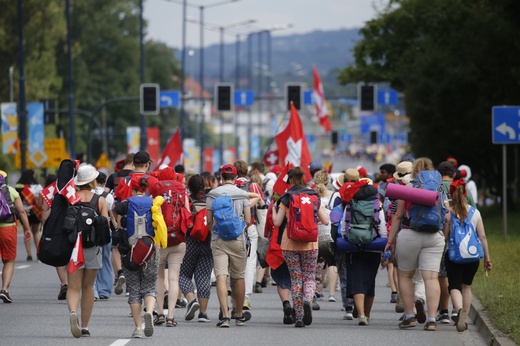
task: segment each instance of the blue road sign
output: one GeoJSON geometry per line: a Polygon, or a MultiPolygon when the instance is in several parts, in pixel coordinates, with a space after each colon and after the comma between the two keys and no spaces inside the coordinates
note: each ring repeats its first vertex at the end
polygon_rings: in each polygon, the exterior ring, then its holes
{"type": "Polygon", "coordinates": [[[496,106],[492,108],[492,140],[493,144],[515,144],[520,143],[520,106],[496,106]]]}
{"type": "Polygon", "coordinates": [[[314,104],[312,96],[314,91],[315,90],[304,90],[303,95],[304,101],[304,105],[310,105],[314,104]]]}
{"type": "Polygon", "coordinates": [[[169,90],[165,91],[160,91],[160,108],[174,108],[179,107],[180,103],[180,91],[172,90],[169,90]]]}
{"type": "Polygon", "coordinates": [[[343,143],[350,143],[352,140],[352,135],[350,133],[342,132],[340,134],[340,142],[343,143]]]}
{"type": "Polygon", "coordinates": [[[378,89],[377,92],[377,104],[381,106],[397,106],[398,100],[398,92],[392,89],[378,89]]]}
{"type": "Polygon", "coordinates": [[[234,93],[234,105],[237,106],[249,106],[253,105],[254,101],[254,92],[251,90],[235,90],[234,93]]]}
{"type": "Polygon", "coordinates": [[[369,134],[371,131],[384,132],[385,128],[386,121],[385,119],[385,115],[380,113],[372,115],[368,115],[360,117],[360,134],[365,135],[369,134]]]}

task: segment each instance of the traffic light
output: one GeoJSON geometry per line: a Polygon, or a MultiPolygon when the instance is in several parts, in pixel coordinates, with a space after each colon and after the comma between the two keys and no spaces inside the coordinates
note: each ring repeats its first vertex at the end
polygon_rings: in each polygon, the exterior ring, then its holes
{"type": "Polygon", "coordinates": [[[332,131],[331,134],[331,139],[332,145],[337,145],[338,143],[338,131],[332,131]]]}
{"type": "Polygon", "coordinates": [[[43,99],[39,101],[44,104],[44,124],[48,125],[55,124],[55,110],[54,112],[55,107],[55,103],[53,99],[43,99]],[[50,113],[49,110],[53,110],[50,113]]]}
{"type": "Polygon", "coordinates": [[[141,114],[146,115],[158,115],[160,110],[160,88],[158,84],[140,84],[140,110],[141,114]]]}
{"type": "Polygon", "coordinates": [[[290,104],[292,101],[294,105],[297,110],[301,110],[302,98],[303,100],[302,93],[302,88],[301,84],[286,84],[285,91],[285,97],[287,108],[287,110],[290,110],[290,104]]]}
{"type": "Polygon", "coordinates": [[[218,112],[227,111],[231,111],[233,108],[233,99],[234,91],[233,84],[227,83],[217,83],[215,86],[215,93],[216,107],[218,112]]]}
{"type": "Polygon", "coordinates": [[[375,111],[375,105],[376,87],[373,85],[361,85],[359,89],[359,98],[360,110],[362,111],[366,111],[371,112],[375,111]]]}

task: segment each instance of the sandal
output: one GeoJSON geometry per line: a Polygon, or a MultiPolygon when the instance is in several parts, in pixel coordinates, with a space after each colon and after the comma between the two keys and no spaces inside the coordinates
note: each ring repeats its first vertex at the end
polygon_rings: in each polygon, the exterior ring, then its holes
{"type": "Polygon", "coordinates": [[[177,326],[177,322],[173,319],[175,318],[166,318],[166,327],[175,327],[177,326]]]}
{"type": "Polygon", "coordinates": [[[155,317],[154,322],[155,325],[160,325],[165,323],[165,315],[163,314],[159,314],[155,317]]]}

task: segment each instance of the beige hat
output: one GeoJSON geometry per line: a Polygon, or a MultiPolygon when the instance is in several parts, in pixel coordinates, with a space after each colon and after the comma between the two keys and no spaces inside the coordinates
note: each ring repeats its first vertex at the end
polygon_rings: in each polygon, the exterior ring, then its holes
{"type": "Polygon", "coordinates": [[[396,172],[392,176],[398,180],[401,180],[405,175],[410,174],[411,174],[413,165],[412,162],[408,161],[404,161],[399,163],[396,167],[396,172]]]}
{"type": "Polygon", "coordinates": [[[334,180],[332,184],[333,186],[336,190],[340,190],[341,187],[344,183],[345,179],[345,175],[346,174],[342,173],[334,180]]]}
{"type": "Polygon", "coordinates": [[[76,186],[80,186],[85,185],[91,182],[97,178],[99,174],[95,167],[90,164],[83,164],[79,166],[76,177],[75,176],[74,182],[76,186]]]}
{"type": "Polygon", "coordinates": [[[5,179],[7,177],[7,173],[5,171],[1,170],[0,169],[0,173],[5,179]]]}
{"type": "Polygon", "coordinates": [[[357,170],[353,168],[349,168],[348,170],[347,168],[345,175],[345,179],[348,181],[357,181],[360,179],[360,175],[358,171],[357,170]]]}

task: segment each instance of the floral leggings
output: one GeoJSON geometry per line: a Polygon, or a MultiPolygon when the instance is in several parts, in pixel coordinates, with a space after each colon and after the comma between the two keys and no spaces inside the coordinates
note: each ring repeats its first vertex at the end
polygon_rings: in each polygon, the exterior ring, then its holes
{"type": "Polygon", "coordinates": [[[296,317],[298,319],[303,318],[303,305],[305,301],[311,303],[315,293],[316,283],[315,278],[318,250],[293,251],[289,251],[283,250],[283,255],[291,276],[291,294],[296,317]]]}

